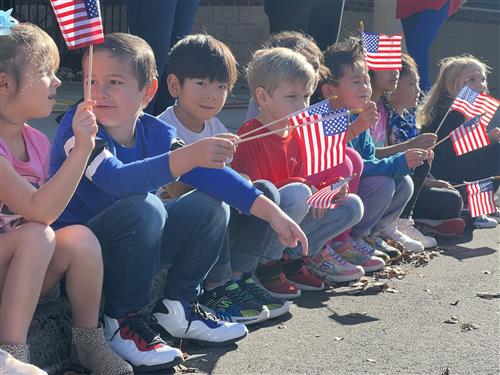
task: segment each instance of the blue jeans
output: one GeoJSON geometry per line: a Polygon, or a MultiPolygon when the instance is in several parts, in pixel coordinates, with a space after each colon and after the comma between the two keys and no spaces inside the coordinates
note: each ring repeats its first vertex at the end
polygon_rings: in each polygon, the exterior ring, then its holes
{"type": "Polygon", "coordinates": [[[418,68],[420,79],[420,87],[423,92],[427,92],[431,88],[431,84],[429,74],[429,61],[428,52],[440,29],[447,19],[451,0],[447,0],[441,9],[437,10],[431,9],[427,9],[401,20],[402,25],[404,32],[408,53],[414,58],[418,68]]]}
{"type": "MultiPolygon", "coordinates": [[[[332,210],[328,210],[323,218],[319,219],[313,219],[306,200],[312,193],[309,187],[300,183],[293,183],[283,187],[278,190],[280,194],[280,208],[299,224],[307,236],[309,241],[309,255],[312,256],[319,252],[326,242],[351,227],[359,221],[363,214],[363,205],[358,196],[352,194],[340,201],[338,207],[332,210]]],[[[274,231],[268,226],[264,243],[262,244],[263,250],[258,252],[254,249],[250,249],[244,258],[239,259],[242,264],[235,265],[233,261],[233,269],[237,266],[244,272],[252,272],[256,267],[258,263],[267,263],[272,261],[281,259],[285,246],[280,242],[278,237],[274,231]]],[[[300,244],[296,249],[288,249],[289,255],[293,260],[302,257],[302,249],[300,244]]]]}
{"type": "Polygon", "coordinates": [[[364,214],[361,220],[352,229],[350,235],[354,238],[359,238],[373,234],[377,234],[381,231],[388,225],[394,222],[402,213],[413,192],[413,184],[412,179],[408,176],[397,179],[385,176],[373,176],[369,177],[361,177],[360,184],[357,193],[362,200],[365,208],[364,214]]]}
{"type": "MultiPolygon", "coordinates": [[[[238,268],[240,264],[245,263],[245,254],[252,252],[263,250],[262,246],[269,226],[267,222],[254,216],[242,214],[235,209],[231,207],[231,217],[229,223],[229,229],[226,236],[221,253],[217,262],[207,276],[206,281],[213,283],[222,284],[230,280],[232,276],[232,272],[244,272],[238,268]]],[[[264,180],[253,181],[253,185],[262,192],[268,198],[275,203],[279,205],[280,196],[278,190],[271,182],[264,180]]]]}
{"type": "Polygon", "coordinates": [[[163,240],[161,246],[161,267],[168,269],[166,285],[164,293],[165,298],[189,303],[193,301],[197,295],[197,289],[219,257],[228,225],[230,212],[228,205],[201,192],[194,190],[166,204],[165,208],[168,214],[168,218],[163,235],[163,240]]]}
{"type": "Polygon", "coordinates": [[[101,243],[104,267],[104,293],[105,297],[104,314],[114,318],[124,317],[131,312],[136,312],[150,303],[151,297],[150,291],[151,283],[160,261],[160,246],[167,215],[160,199],[150,193],[132,196],[119,200],[88,221],[87,225],[94,233],[101,243]]]}

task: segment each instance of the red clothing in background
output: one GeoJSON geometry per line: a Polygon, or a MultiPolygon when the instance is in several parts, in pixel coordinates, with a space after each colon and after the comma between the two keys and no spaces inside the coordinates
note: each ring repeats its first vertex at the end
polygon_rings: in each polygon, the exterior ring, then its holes
{"type": "MultiPolygon", "coordinates": [[[[436,10],[441,9],[447,0],[397,0],[396,17],[398,19],[403,19],[408,17],[414,14],[422,11],[426,9],[434,9],[436,10]]],[[[448,13],[448,17],[454,14],[462,4],[464,0],[451,0],[450,8],[448,13]]]]}

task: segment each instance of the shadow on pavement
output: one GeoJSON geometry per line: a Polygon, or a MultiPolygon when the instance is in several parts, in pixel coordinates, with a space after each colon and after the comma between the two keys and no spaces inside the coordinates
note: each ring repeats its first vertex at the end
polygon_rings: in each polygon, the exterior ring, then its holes
{"type": "Polygon", "coordinates": [[[448,256],[453,257],[460,261],[462,261],[465,259],[473,258],[477,257],[490,255],[498,251],[490,247],[470,248],[462,246],[454,246],[448,249],[441,253],[442,256],[448,256]]]}
{"type": "Polygon", "coordinates": [[[332,313],[329,318],[343,325],[354,325],[373,322],[379,320],[379,319],[366,314],[356,313],[349,313],[345,315],[341,315],[337,314],[333,309],[329,309],[332,313]]]}

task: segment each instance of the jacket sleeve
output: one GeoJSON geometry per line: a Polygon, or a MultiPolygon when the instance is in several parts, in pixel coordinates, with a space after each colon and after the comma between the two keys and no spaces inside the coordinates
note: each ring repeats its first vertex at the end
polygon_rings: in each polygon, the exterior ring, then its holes
{"type": "MultiPolygon", "coordinates": [[[[116,158],[110,150],[112,145],[108,144],[108,137],[100,130],[96,139],[96,147],[90,157],[84,175],[95,185],[105,192],[117,198],[121,198],[135,194],[151,192],[162,186],[175,180],[169,168],[169,152],[137,161],[125,164],[116,158]]],[[[71,125],[76,108],[67,112],[62,119],[54,143],[51,166],[51,173],[55,171],[62,163],[74,146],[75,140],[71,125]]]]}

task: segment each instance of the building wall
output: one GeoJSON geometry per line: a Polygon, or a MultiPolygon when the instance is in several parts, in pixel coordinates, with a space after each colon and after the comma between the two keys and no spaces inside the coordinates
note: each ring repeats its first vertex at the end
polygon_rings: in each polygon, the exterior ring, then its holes
{"type": "MultiPolygon", "coordinates": [[[[241,66],[245,65],[249,60],[253,51],[258,48],[269,35],[269,24],[261,0],[202,0],[199,7],[195,23],[193,27],[193,32],[207,32],[227,43],[232,50],[241,66]]],[[[437,62],[444,57],[469,53],[481,58],[492,67],[492,73],[489,80],[490,89],[496,97],[500,97],[500,76],[498,72],[500,57],[500,44],[499,39],[500,33],[499,14],[488,12],[460,10],[449,19],[440,31],[430,51],[431,75],[434,76],[437,70],[437,62]]],[[[394,12],[389,13],[386,0],[347,0],[342,23],[341,38],[357,33],[359,21],[363,19],[366,30],[373,30],[373,25],[377,24],[377,31],[390,33],[400,29],[399,22],[394,19],[394,12]],[[377,8],[377,2],[385,3],[383,8],[377,8]]]]}

